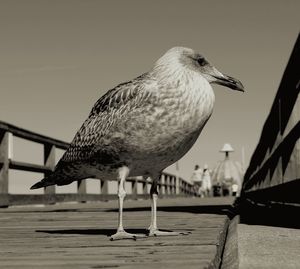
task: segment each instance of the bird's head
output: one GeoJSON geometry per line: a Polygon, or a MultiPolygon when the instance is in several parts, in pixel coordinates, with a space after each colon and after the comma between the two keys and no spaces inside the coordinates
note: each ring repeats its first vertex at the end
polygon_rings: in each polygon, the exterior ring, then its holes
{"type": "Polygon", "coordinates": [[[166,52],[156,63],[155,66],[156,69],[165,70],[161,75],[170,75],[179,77],[181,73],[197,73],[210,83],[213,83],[225,86],[234,90],[240,91],[244,91],[244,87],[240,81],[230,76],[224,74],[219,71],[212,65],[200,54],[189,48],[181,47],[174,47],[166,52]]]}

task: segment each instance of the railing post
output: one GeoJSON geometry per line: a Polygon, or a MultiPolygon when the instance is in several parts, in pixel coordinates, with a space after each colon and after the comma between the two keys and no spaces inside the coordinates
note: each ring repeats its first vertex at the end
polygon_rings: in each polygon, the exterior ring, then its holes
{"type": "Polygon", "coordinates": [[[172,193],[174,195],[176,195],[176,178],[178,177],[174,176],[173,175],[172,184],[172,190],[173,188],[172,193]]]}
{"type": "Polygon", "coordinates": [[[165,185],[165,194],[168,195],[169,195],[169,176],[167,175],[165,175],[165,183],[164,181],[165,185]]]}
{"type": "Polygon", "coordinates": [[[148,182],[146,178],[145,181],[141,184],[143,184],[143,194],[146,195],[148,194],[148,182]]]}
{"type": "Polygon", "coordinates": [[[172,176],[169,175],[168,178],[168,194],[171,195],[172,195],[172,176]]]}
{"type": "Polygon", "coordinates": [[[0,207],[8,207],[9,203],[8,188],[8,181],[9,173],[8,175],[9,169],[9,160],[8,156],[9,152],[9,133],[5,131],[0,131],[0,207]]]}
{"type": "Polygon", "coordinates": [[[175,194],[178,195],[180,194],[180,188],[179,181],[180,179],[177,175],[176,177],[176,183],[175,190],[175,194]]]}
{"type": "Polygon", "coordinates": [[[170,194],[173,195],[174,195],[175,192],[174,191],[175,184],[174,180],[174,176],[170,176],[170,194]]]}
{"type": "Polygon", "coordinates": [[[137,199],[138,191],[138,179],[136,178],[135,177],[134,181],[131,182],[132,186],[132,193],[133,199],[137,200],[135,199],[137,199]]]}
{"type": "Polygon", "coordinates": [[[108,194],[108,181],[106,180],[101,179],[100,182],[100,194],[108,194]]]}
{"type": "MultiPolygon", "coordinates": [[[[44,144],[44,165],[54,170],[55,166],[55,146],[50,144],[44,144]]],[[[55,185],[53,185],[44,188],[45,199],[45,203],[48,204],[55,204],[55,185]]],[[[46,177],[50,174],[52,173],[50,172],[45,172],[44,175],[46,177]]]]}
{"type": "Polygon", "coordinates": [[[172,195],[173,193],[173,177],[171,176],[169,176],[168,185],[169,183],[169,194],[172,195]]]}
{"type": "Polygon", "coordinates": [[[84,202],[82,203],[86,202],[84,198],[83,200],[82,194],[83,195],[87,193],[86,182],[86,180],[84,179],[82,180],[78,180],[77,183],[77,189],[78,199],[79,197],[78,201],[80,202],[84,202]]]}
{"type": "Polygon", "coordinates": [[[181,195],[184,195],[184,190],[183,181],[181,178],[180,183],[180,191],[181,195]]]}
{"type": "Polygon", "coordinates": [[[161,176],[161,188],[160,193],[163,195],[165,195],[165,176],[163,173],[161,176]]]}
{"type": "Polygon", "coordinates": [[[161,193],[161,179],[162,175],[160,175],[157,183],[157,190],[160,195],[161,193]]]}

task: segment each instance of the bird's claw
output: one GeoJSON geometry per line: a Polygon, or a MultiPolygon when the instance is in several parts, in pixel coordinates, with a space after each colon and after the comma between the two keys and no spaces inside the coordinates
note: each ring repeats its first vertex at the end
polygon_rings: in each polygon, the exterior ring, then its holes
{"type": "Polygon", "coordinates": [[[118,231],[114,234],[110,236],[110,241],[120,240],[129,239],[136,241],[138,237],[139,238],[143,238],[147,236],[143,234],[132,234],[127,232],[123,230],[124,231],[118,231]]]}

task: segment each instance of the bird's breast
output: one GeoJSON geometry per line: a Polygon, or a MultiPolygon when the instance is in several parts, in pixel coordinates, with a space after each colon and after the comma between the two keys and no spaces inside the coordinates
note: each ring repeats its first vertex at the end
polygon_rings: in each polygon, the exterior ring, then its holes
{"type": "Polygon", "coordinates": [[[118,133],[124,133],[121,146],[125,148],[123,152],[128,152],[140,158],[146,158],[145,156],[154,159],[169,162],[175,161],[187,152],[196,140],[212,112],[214,101],[214,94],[209,84],[204,83],[193,87],[189,84],[180,86],[176,89],[172,88],[151,95],[145,104],[132,112],[126,121],[120,124],[120,129],[118,133]]]}

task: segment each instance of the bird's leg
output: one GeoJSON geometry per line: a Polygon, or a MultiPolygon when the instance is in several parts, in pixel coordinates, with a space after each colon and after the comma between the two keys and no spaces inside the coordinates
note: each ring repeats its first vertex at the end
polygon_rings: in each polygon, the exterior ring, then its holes
{"type": "Polygon", "coordinates": [[[118,170],[120,182],[119,183],[118,193],[119,201],[119,212],[118,225],[117,232],[113,235],[110,238],[111,241],[116,240],[127,239],[131,239],[136,240],[136,238],[141,237],[145,237],[145,235],[141,234],[134,234],[128,233],[124,230],[123,225],[123,202],[126,195],[125,188],[125,181],[129,173],[129,168],[124,166],[118,170]]]}
{"type": "Polygon", "coordinates": [[[153,180],[153,182],[151,186],[150,192],[151,202],[151,221],[150,225],[148,229],[150,234],[151,231],[156,230],[157,230],[157,218],[156,214],[157,210],[157,201],[158,197],[157,182],[156,180],[153,180]]]}
{"type": "Polygon", "coordinates": [[[159,179],[159,175],[158,177],[153,178],[153,182],[150,190],[151,202],[151,223],[148,229],[149,231],[149,236],[169,236],[186,235],[190,233],[188,232],[181,232],[165,231],[159,230],[157,227],[157,204],[158,196],[157,183],[159,179]]]}

